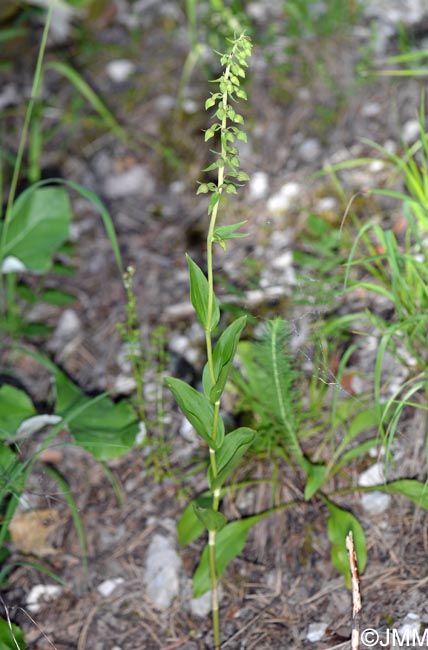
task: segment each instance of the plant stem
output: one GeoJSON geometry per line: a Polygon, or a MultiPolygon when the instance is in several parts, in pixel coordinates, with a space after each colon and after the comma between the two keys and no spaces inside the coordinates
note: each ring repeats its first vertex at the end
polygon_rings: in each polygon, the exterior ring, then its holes
{"type": "MultiPolygon", "coordinates": [[[[11,219],[13,206],[15,198],[26,143],[31,122],[32,116],[38,93],[41,80],[42,68],[54,4],[54,0],[51,0],[49,6],[39,51],[34,76],[30,99],[27,108],[15,161],[2,229],[0,243],[0,264],[2,264],[7,240],[7,234],[9,223],[11,219]]],[[[1,269],[0,270],[0,302],[2,309],[7,310],[7,301],[3,289],[4,289],[1,269]]]]}
{"type": "Polygon", "coordinates": [[[216,539],[216,535],[215,531],[209,531],[209,558],[212,593],[212,620],[214,640],[214,650],[220,650],[220,626],[219,613],[218,590],[218,582],[215,559],[216,551],[215,553],[216,545],[215,546],[216,539]]]}
{"type": "MultiPolygon", "coordinates": [[[[208,292],[207,327],[205,331],[206,341],[207,358],[210,376],[213,386],[215,382],[212,348],[211,325],[214,301],[213,256],[214,231],[217,219],[219,203],[223,188],[225,170],[224,165],[218,167],[217,190],[219,197],[212,210],[207,237],[207,268],[208,292]]],[[[220,650],[220,627],[218,593],[218,579],[216,565],[216,531],[209,531],[209,557],[212,597],[212,621],[215,650],[220,650]]],[[[224,112],[221,122],[221,159],[225,162],[227,154],[224,135],[227,128],[227,115],[228,93],[224,91],[222,101],[224,112]]],[[[212,438],[215,442],[217,433],[217,426],[220,410],[220,400],[216,400],[214,407],[212,438]]],[[[210,448],[210,462],[213,479],[217,478],[217,467],[215,451],[210,448]]],[[[220,499],[220,492],[217,488],[213,494],[213,510],[218,511],[220,499]]],[[[224,79],[226,83],[230,73],[230,63],[225,70],[224,79]]]]}

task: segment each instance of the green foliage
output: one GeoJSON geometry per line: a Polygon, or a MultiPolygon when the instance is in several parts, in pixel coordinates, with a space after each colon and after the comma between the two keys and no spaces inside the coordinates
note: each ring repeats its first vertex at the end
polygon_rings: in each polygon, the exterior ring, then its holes
{"type": "MultiPolygon", "coordinates": [[[[245,545],[249,531],[249,529],[271,513],[268,511],[262,514],[230,522],[219,531],[216,536],[216,541],[215,562],[217,575],[221,576],[229,562],[239,555],[242,551],[245,545]]],[[[202,554],[200,562],[195,572],[193,580],[193,594],[194,598],[199,597],[208,591],[211,587],[209,545],[206,545],[202,554]]]]}
{"type": "Polygon", "coordinates": [[[208,478],[209,487],[213,490],[220,488],[224,482],[229,476],[235,467],[237,467],[243,455],[252,444],[256,436],[256,431],[247,427],[241,427],[227,434],[216,456],[216,476],[214,473],[212,465],[209,469],[208,478]]]}
{"type": "Polygon", "coordinates": [[[227,380],[231,370],[233,361],[241,334],[246,324],[246,315],[235,320],[221,335],[216,344],[213,355],[212,363],[214,375],[214,382],[212,379],[208,362],[204,368],[203,379],[203,385],[205,394],[213,405],[220,398],[225,388],[227,380]]]}
{"type": "Polygon", "coordinates": [[[32,402],[26,393],[10,385],[4,384],[0,389],[0,440],[6,440],[14,434],[22,421],[36,414],[36,411],[32,402]]]}
{"type": "Polygon", "coordinates": [[[366,545],[364,532],[361,525],[355,517],[349,512],[341,508],[327,500],[327,506],[329,511],[328,528],[328,533],[331,544],[331,557],[333,566],[344,576],[346,587],[351,588],[351,578],[349,568],[349,562],[346,550],[346,538],[349,532],[352,530],[358,564],[358,569],[361,574],[364,570],[366,565],[367,557],[366,545]]]}
{"type": "Polygon", "coordinates": [[[209,302],[208,280],[202,271],[194,261],[186,254],[189,269],[190,287],[190,298],[200,323],[204,329],[210,332],[216,327],[220,319],[220,313],[217,299],[214,297],[211,304],[209,302]]]}
{"type": "MultiPolygon", "coordinates": [[[[22,265],[22,269],[36,273],[45,273],[51,267],[53,254],[57,251],[61,244],[68,239],[71,216],[71,210],[67,194],[63,187],[31,187],[21,194],[14,204],[12,210],[7,231],[2,242],[2,258],[0,262],[4,264],[5,259],[9,256],[17,258],[22,265]]],[[[0,237],[3,232],[0,227],[0,237]]]]}
{"type": "Polygon", "coordinates": [[[233,375],[234,382],[239,391],[238,410],[248,410],[256,414],[258,422],[257,426],[259,434],[256,440],[256,451],[271,450],[275,447],[284,446],[292,454],[297,462],[302,462],[302,453],[298,439],[299,415],[299,397],[296,385],[297,374],[288,351],[288,343],[289,333],[285,322],[278,318],[267,323],[265,330],[260,339],[256,341],[244,341],[239,344],[238,355],[242,368],[233,375]]]}
{"type": "Polygon", "coordinates": [[[25,643],[23,631],[16,625],[5,619],[0,617],[0,650],[25,650],[25,643]]]}
{"type": "Polygon", "coordinates": [[[242,427],[225,435],[225,428],[220,412],[220,401],[226,386],[239,340],[246,321],[245,317],[239,318],[223,331],[213,351],[212,333],[220,321],[220,311],[213,284],[213,247],[216,242],[224,249],[226,240],[237,236],[236,231],[243,223],[216,229],[217,216],[222,194],[233,194],[241,181],[245,181],[248,177],[239,170],[238,149],[233,145],[236,139],[245,140],[245,133],[235,125],[244,123],[242,116],[236,113],[230,102],[247,97],[240,87],[240,79],[245,77],[246,58],[251,54],[251,46],[246,36],[242,34],[232,42],[231,51],[220,58],[224,71],[216,82],[220,91],[213,93],[206,103],[206,110],[215,107],[214,119],[218,120],[205,132],[205,142],[218,134],[221,146],[216,161],[204,171],[217,171],[217,182],[199,185],[198,193],[211,193],[207,211],[210,218],[207,240],[207,276],[188,255],[191,301],[199,321],[205,332],[207,357],[207,363],[203,373],[204,395],[179,379],[167,378],[166,382],[181,410],[202,438],[209,446],[210,465],[208,475],[208,482],[211,492],[203,504],[196,502],[186,512],[179,525],[179,537],[181,542],[191,539],[204,527],[209,531],[208,549],[203,554],[200,567],[194,575],[194,593],[199,596],[211,587],[213,595],[212,600],[214,645],[220,648],[220,630],[217,593],[219,576],[229,560],[239,553],[245,542],[246,534],[240,522],[235,522],[240,530],[238,542],[233,536],[234,524],[226,524],[226,518],[219,511],[221,487],[239,463],[244,453],[254,441],[255,431],[247,427],[242,427]]]}
{"type": "Polygon", "coordinates": [[[181,380],[175,378],[169,377],[165,380],[182,412],[202,438],[207,442],[210,447],[215,450],[221,448],[224,440],[224,427],[223,420],[218,417],[213,406],[205,396],[181,380]]]}

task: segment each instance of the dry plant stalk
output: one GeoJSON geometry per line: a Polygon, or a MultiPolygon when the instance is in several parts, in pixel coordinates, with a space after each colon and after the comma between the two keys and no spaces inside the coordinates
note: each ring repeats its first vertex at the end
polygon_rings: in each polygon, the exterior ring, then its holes
{"type": "Polygon", "coordinates": [[[360,582],[353,536],[352,530],[351,532],[350,530],[346,538],[346,546],[348,554],[352,580],[352,601],[353,605],[352,620],[351,650],[359,650],[360,644],[360,621],[362,606],[360,590],[360,582]]]}

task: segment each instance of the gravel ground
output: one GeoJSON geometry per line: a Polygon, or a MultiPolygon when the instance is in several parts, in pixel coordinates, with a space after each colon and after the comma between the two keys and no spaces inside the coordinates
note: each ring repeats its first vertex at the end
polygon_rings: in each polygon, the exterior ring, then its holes
{"type": "MultiPolygon", "coordinates": [[[[294,351],[302,356],[307,373],[316,373],[314,340],[308,338],[314,323],[331,313],[344,314],[356,309],[355,297],[324,296],[324,279],[315,272],[297,268],[292,253],[306,248],[302,237],[309,214],[316,212],[338,228],[351,195],[386,183],[389,171],[379,162],[345,171],[340,177],[346,199],[342,202],[328,180],[310,175],[330,163],[374,155],[368,139],[395,151],[418,136],[414,127],[424,81],[357,75],[357,65],[369,50],[374,61],[398,51],[400,23],[421,48],[428,37],[428,9],[423,1],[367,2],[364,12],[350,29],[300,40],[291,58],[287,57],[285,36],[270,37],[268,27],[279,35],[286,19],[282,2],[251,2],[247,9],[259,36],[254,49],[245,115],[250,139],[241,149],[241,166],[252,179],[229,209],[230,218],[247,219],[250,237],[232,244],[216,264],[226,280],[218,287],[221,301],[242,305],[255,315],[255,329],[274,313],[289,321],[294,351]]],[[[196,382],[203,362],[201,336],[189,304],[185,251],[202,264],[206,226],[206,199],[194,194],[200,170],[210,162],[202,134],[208,119],[202,108],[209,89],[204,68],[213,62],[204,49],[188,80],[181,76],[189,47],[185,16],[180,3],[118,0],[107,4],[90,25],[91,40],[77,46],[76,24],[62,43],[51,43],[48,58],[69,61],[102,96],[129,137],[121,141],[88,115],[67,83],[52,71],[45,74],[46,122],[62,120],[62,128],[54,130],[42,156],[43,176],[60,175],[89,187],[105,202],[114,220],[125,265],[133,264],[144,346],[149,346],[150,331],[160,323],[167,327],[170,372],[196,382]]],[[[200,555],[201,541],[179,550],[174,527],[186,502],[182,487],[191,495],[201,490],[201,475],[183,479],[184,467],[189,470],[204,453],[188,432],[179,432],[183,424],[169,397],[165,396],[168,417],[165,428],[170,468],[169,476],[157,482],[149,446],[108,463],[123,492],[124,502],[120,505],[103,470],[78,447],[65,446],[43,461],[56,467],[68,482],[84,524],[88,550],[88,568],[82,564],[78,540],[66,501],[40,462],[25,492],[32,508],[56,511],[55,521],[42,520],[46,533],[29,555],[11,544],[13,559],[39,561],[63,579],[67,586],[51,596],[52,600],[31,606],[30,592],[35,585],[53,585],[52,578],[27,566],[16,567],[3,598],[15,620],[24,627],[28,649],[90,650],[200,650],[213,646],[206,604],[191,601],[191,576],[200,555]],[[167,575],[161,586],[154,581],[159,560],[167,575]]],[[[224,649],[350,648],[351,596],[331,563],[323,501],[314,500],[267,519],[251,531],[244,551],[227,569],[221,591],[224,649]]],[[[99,215],[86,201],[73,199],[73,277],[47,279],[48,286],[73,292],[77,299],[68,310],[37,304],[28,318],[49,323],[55,331],[48,341],[27,342],[49,354],[86,392],[112,391],[118,397],[130,391],[129,372],[116,324],[124,318],[124,292],[99,215]]],[[[359,498],[347,496],[340,503],[356,514],[366,531],[369,561],[361,582],[364,604],[362,626],[381,631],[407,624],[428,625],[426,558],[428,543],[426,514],[395,496],[380,514],[369,513],[359,498]]],[[[33,25],[30,40],[13,55],[13,65],[1,72],[0,107],[6,109],[6,146],[14,147],[16,120],[29,87],[40,30],[33,25]]],[[[425,422],[418,412],[408,412],[400,423],[400,476],[425,477],[425,422]]],[[[347,382],[338,383],[333,361],[326,364],[331,380],[325,399],[328,404],[336,387],[358,404],[358,394],[370,388],[376,352],[367,339],[352,357],[347,382]]],[[[37,404],[44,404],[50,383],[35,362],[2,350],[2,367],[23,382],[37,404]]],[[[226,498],[224,508],[232,518],[272,506],[271,489],[263,484],[250,488],[245,497],[226,498]]],[[[279,464],[280,500],[302,499],[304,484],[287,465],[279,464]]],[[[270,468],[253,456],[241,472],[269,479],[270,468]]],[[[387,215],[388,226],[400,225],[400,209],[394,204],[387,215]]],[[[41,441],[36,434],[22,453],[31,453],[41,441]]],[[[361,201],[362,218],[369,216],[374,204],[361,201]]],[[[370,307],[380,313],[384,307],[380,301],[370,307]]],[[[156,418],[155,407],[148,405],[150,417],[156,418]]],[[[390,372],[400,373],[391,360],[390,372]]]]}

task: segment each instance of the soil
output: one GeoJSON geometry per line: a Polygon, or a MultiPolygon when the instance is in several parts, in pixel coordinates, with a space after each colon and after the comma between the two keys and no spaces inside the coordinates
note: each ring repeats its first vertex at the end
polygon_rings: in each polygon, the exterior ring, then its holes
{"type": "MultiPolygon", "coordinates": [[[[200,57],[187,80],[182,73],[190,47],[186,19],[181,3],[120,2],[107,2],[92,20],[77,17],[66,41],[49,45],[48,60],[66,61],[81,74],[104,101],[127,135],[123,138],[109,130],[66,80],[52,70],[46,72],[44,129],[52,128],[41,157],[42,177],[60,176],[83,184],[100,196],[113,218],[125,267],[133,265],[143,348],[150,349],[150,332],[164,324],[169,358],[167,372],[197,384],[203,361],[203,345],[189,302],[185,251],[203,265],[207,197],[195,195],[196,182],[211,159],[202,133],[209,121],[203,108],[217,64],[210,55],[200,57]],[[133,62],[132,75],[118,82],[109,77],[107,63],[120,59],[133,62]]],[[[256,36],[247,89],[249,104],[243,107],[250,141],[241,150],[241,169],[268,184],[263,192],[250,183],[228,207],[229,221],[247,219],[250,237],[232,243],[216,262],[216,271],[224,277],[217,287],[221,301],[248,308],[254,314],[253,333],[272,314],[289,321],[295,350],[308,375],[330,376],[325,398],[328,405],[336,388],[344,398],[360,399],[351,378],[361,374],[364,391],[370,386],[374,358],[364,345],[352,356],[347,384],[336,379],[338,356],[315,362],[317,335],[309,333],[320,319],[357,310],[353,300],[334,297],[339,282],[332,277],[329,293],[318,270],[295,270],[290,252],[305,251],[304,231],[309,215],[317,211],[337,231],[351,195],[382,184],[389,173],[381,166],[355,168],[341,174],[342,199],[328,178],[311,176],[328,163],[375,155],[369,139],[383,146],[399,145],[403,127],[417,116],[423,82],[358,74],[362,54],[372,48],[368,18],[356,16],[354,24],[327,35],[297,39],[292,55],[287,60],[284,39],[269,34],[287,21],[281,3],[250,3],[256,36]],[[269,202],[285,184],[298,188],[287,207],[273,207],[269,202]]],[[[152,443],[108,463],[124,497],[121,505],[103,469],[79,447],[68,445],[65,433],[55,454],[38,464],[24,493],[34,509],[56,510],[57,519],[44,540],[28,555],[9,543],[13,561],[40,563],[67,584],[56,598],[31,613],[26,602],[33,585],[54,583],[51,576],[25,564],[14,569],[2,598],[12,618],[24,628],[27,648],[67,650],[200,650],[213,647],[209,616],[198,618],[190,608],[191,578],[203,546],[200,539],[181,550],[180,593],[167,610],[158,609],[147,595],[145,581],[147,550],[155,533],[175,539],[175,525],[189,497],[205,488],[204,473],[191,474],[206,449],[182,439],[182,420],[171,398],[165,394],[164,444],[168,447],[168,463],[156,440],[160,429],[151,429],[152,443]],[[53,465],[67,481],[84,526],[89,564],[82,562],[79,540],[66,499],[44,467],[53,465]],[[97,589],[104,580],[123,578],[111,595],[103,596],[97,589]]],[[[299,500],[300,505],[268,518],[252,529],[243,552],[227,567],[222,586],[221,612],[223,649],[350,648],[352,595],[331,563],[324,504],[319,498],[303,503],[304,478],[278,459],[278,501],[299,500]],[[322,622],[326,631],[316,642],[308,640],[309,625],[322,622]]],[[[46,322],[55,331],[51,337],[26,339],[28,348],[45,352],[89,395],[109,390],[118,399],[124,392],[117,378],[130,375],[116,323],[125,321],[125,292],[103,224],[94,206],[73,194],[72,250],[62,252],[59,259],[75,268],[72,276],[30,280],[36,286],[60,288],[77,296],[70,308],[77,327],[67,340],[58,328],[65,309],[39,303],[27,313],[28,320],[46,322]]],[[[359,495],[345,496],[339,501],[359,518],[367,537],[368,565],[361,579],[363,627],[381,631],[401,625],[410,612],[417,614],[423,626],[428,625],[426,557],[428,541],[426,513],[396,496],[386,512],[373,516],[363,509],[359,495]]],[[[30,85],[41,29],[33,17],[24,45],[10,44],[11,66],[3,70],[4,84],[13,87],[17,99],[6,115],[6,149],[14,151],[25,98],[30,85]]],[[[400,476],[425,478],[424,441],[426,423],[418,411],[407,411],[400,425],[400,476]]],[[[49,379],[36,362],[5,347],[1,354],[2,372],[24,386],[41,410],[49,401],[49,379]]],[[[273,506],[271,488],[258,485],[241,498],[226,498],[223,509],[232,519],[273,506]]],[[[272,467],[251,454],[241,475],[270,479],[272,467]]],[[[381,205],[359,196],[355,202],[363,224],[381,205]]],[[[398,28],[370,60],[398,52],[398,28]]],[[[380,221],[389,226],[400,223],[400,205],[392,204],[380,221]]],[[[21,448],[24,455],[32,453],[44,436],[37,434],[21,448]]],[[[148,401],[148,418],[157,419],[156,405],[148,401]]],[[[370,307],[380,312],[384,307],[380,301],[370,307]]],[[[357,483],[359,468],[354,467],[352,479],[357,483]]]]}

